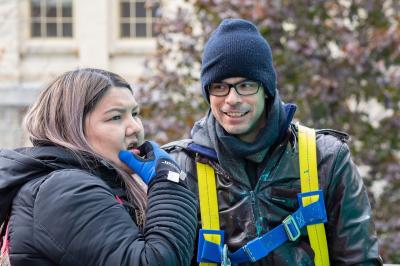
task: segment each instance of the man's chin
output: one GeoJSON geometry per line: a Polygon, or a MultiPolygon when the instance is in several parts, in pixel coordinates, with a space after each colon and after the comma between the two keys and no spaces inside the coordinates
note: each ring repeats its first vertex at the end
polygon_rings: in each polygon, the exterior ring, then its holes
{"type": "Polygon", "coordinates": [[[225,129],[225,130],[228,134],[232,135],[236,135],[238,136],[246,133],[246,132],[242,127],[234,126],[228,126],[223,128],[225,129]]]}

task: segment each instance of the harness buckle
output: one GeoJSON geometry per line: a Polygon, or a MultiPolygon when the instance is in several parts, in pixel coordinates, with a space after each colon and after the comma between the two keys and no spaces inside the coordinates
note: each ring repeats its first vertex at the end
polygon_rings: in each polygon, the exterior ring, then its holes
{"type": "Polygon", "coordinates": [[[223,244],[224,246],[224,230],[200,229],[199,234],[198,245],[197,258],[197,262],[221,263],[223,244]]]}
{"type": "Polygon", "coordinates": [[[294,219],[292,215],[288,215],[283,221],[282,224],[283,224],[288,237],[290,241],[296,241],[300,236],[301,235],[299,227],[297,224],[296,220],[294,219]]]}
{"type": "Polygon", "coordinates": [[[221,266],[231,266],[231,262],[229,256],[229,251],[226,243],[223,247],[222,251],[221,266]]]}

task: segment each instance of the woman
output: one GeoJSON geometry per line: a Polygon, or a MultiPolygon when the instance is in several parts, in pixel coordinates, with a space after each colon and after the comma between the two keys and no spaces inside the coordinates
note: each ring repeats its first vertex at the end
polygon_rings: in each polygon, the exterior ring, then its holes
{"type": "Polygon", "coordinates": [[[143,141],[143,126],[138,115],[139,107],[133,95],[130,85],[118,75],[98,69],[82,69],[65,73],[59,77],[46,89],[42,92],[25,117],[25,126],[34,147],[11,150],[2,150],[0,154],[0,223],[8,224],[7,242],[2,246],[7,247],[11,265],[188,265],[192,256],[196,225],[197,207],[195,197],[187,188],[174,161],[153,143],[143,141]],[[136,172],[148,184],[147,197],[143,182],[132,173],[136,172]]]}

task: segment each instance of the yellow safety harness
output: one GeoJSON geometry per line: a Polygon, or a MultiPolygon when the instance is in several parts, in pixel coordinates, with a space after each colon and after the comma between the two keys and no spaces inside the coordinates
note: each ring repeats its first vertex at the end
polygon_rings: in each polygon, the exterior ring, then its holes
{"type": "MultiPolygon", "coordinates": [[[[209,230],[220,230],[219,222],[218,203],[214,169],[210,165],[201,162],[197,160],[196,164],[197,170],[199,194],[201,218],[202,222],[202,229],[206,231],[209,230]]],[[[315,130],[304,126],[298,125],[299,157],[300,170],[301,188],[301,193],[317,191],[319,189],[318,184],[316,145],[316,137],[315,130]]],[[[319,224],[307,225],[307,230],[311,246],[315,254],[314,262],[316,266],[329,266],[329,257],[325,231],[324,224],[319,222],[319,224]]],[[[221,246],[223,240],[219,234],[208,234],[204,233],[204,239],[221,246]]],[[[302,197],[302,205],[306,206],[319,200],[319,195],[302,197]]],[[[217,263],[201,262],[200,266],[208,266],[217,265],[217,263]]]]}
{"type": "MultiPolygon", "coordinates": [[[[298,124],[299,156],[300,170],[301,192],[307,192],[319,190],[318,181],[317,161],[316,146],[316,137],[315,130],[298,124]]],[[[324,224],[307,225],[307,230],[311,246],[315,254],[314,262],[316,266],[329,266],[329,257],[326,236],[324,224]]],[[[303,205],[306,206],[318,200],[318,196],[312,196],[308,197],[303,197],[303,205]]]]}
{"type": "MultiPolygon", "coordinates": [[[[219,219],[218,206],[216,185],[215,178],[214,169],[207,164],[197,161],[196,164],[197,170],[198,182],[200,205],[200,209],[202,225],[202,229],[220,230],[219,219]]],[[[205,240],[212,242],[219,245],[221,244],[221,238],[219,235],[209,234],[204,235],[205,240]]],[[[207,263],[201,262],[200,265],[203,266],[207,266],[218,265],[215,263],[207,263]]]]}

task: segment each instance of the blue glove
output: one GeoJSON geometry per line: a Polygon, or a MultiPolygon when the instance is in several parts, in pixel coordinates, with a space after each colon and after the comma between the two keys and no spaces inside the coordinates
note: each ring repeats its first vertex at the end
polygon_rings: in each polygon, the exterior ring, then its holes
{"type": "Polygon", "coordinates": [[[166,175],[167,179],[175,182],[179,182],[180,177],[182,179],[181,171],[176,163],[165,151],[158,147],[157,143],[150,141],[146,141],[140,146],[138,148],[140,152],[140,156],[137,155],[130,151],[125,150],[119,151],[119,159],[127,165],[131,169],[141,177],[143,181],[147,184],[156,176],[166,175]]]}

